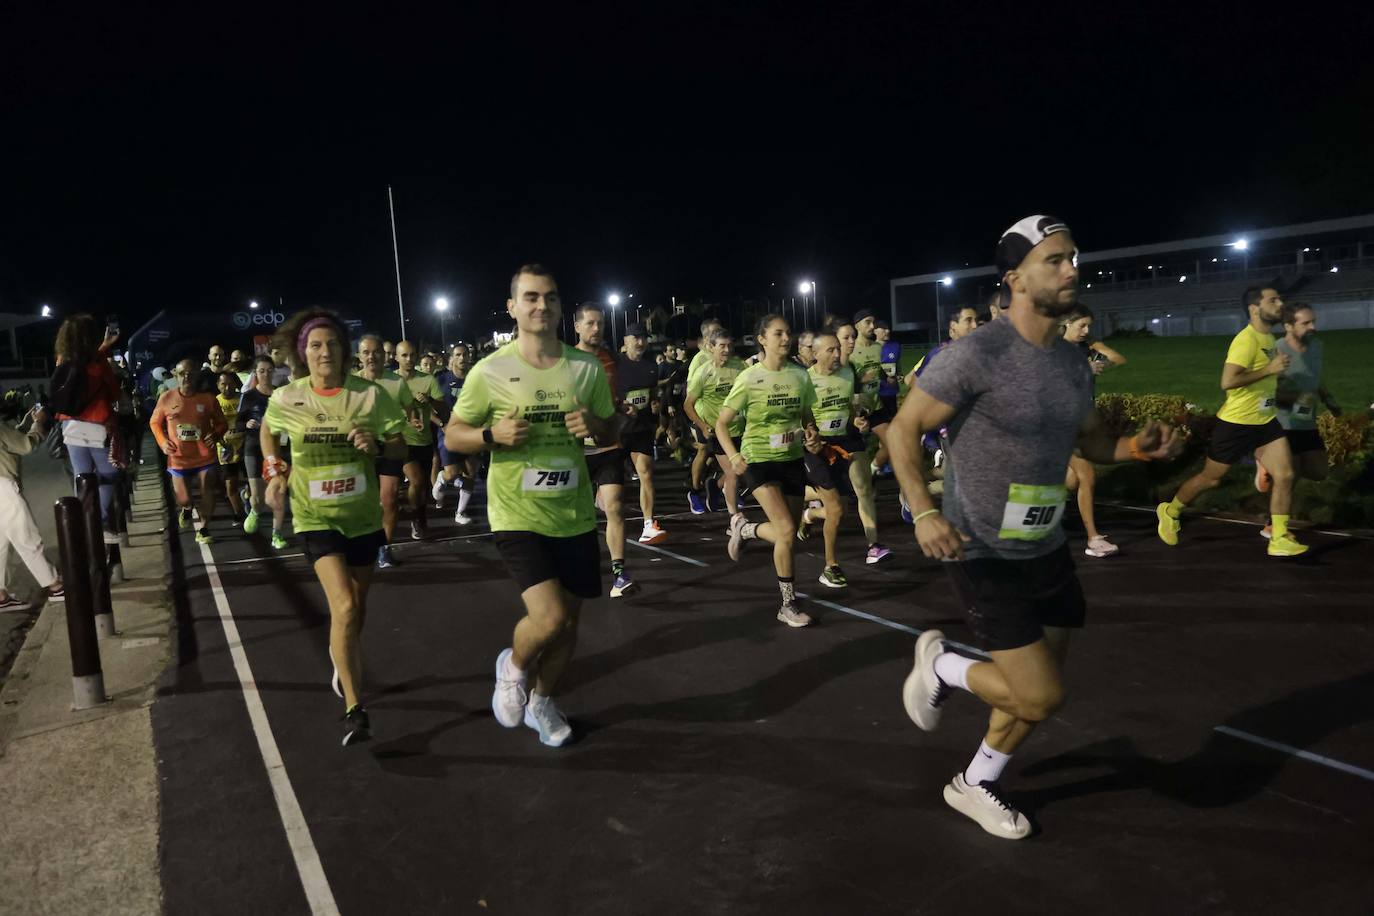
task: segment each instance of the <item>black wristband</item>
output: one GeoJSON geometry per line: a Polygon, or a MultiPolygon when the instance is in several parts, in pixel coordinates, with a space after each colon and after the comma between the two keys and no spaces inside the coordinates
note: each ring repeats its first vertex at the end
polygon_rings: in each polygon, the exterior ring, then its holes
{"type": "Polygon", "coordinates": [[[487,427],[482,429],[482,437],[485,444],[490,445],[495,444],[491,428],[487,427]]]}

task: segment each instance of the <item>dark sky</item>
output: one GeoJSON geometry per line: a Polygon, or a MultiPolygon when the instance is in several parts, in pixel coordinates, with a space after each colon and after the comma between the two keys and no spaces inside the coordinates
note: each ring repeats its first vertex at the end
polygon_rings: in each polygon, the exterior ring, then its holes
{"type": "Polygon", "coordinates": [[[123,3],[62,8],[45,22],[13,3],[0,12],[0,175],[0,310],[27,311],[41,304],[122,314],[127,325],[158,308],[231,311],[251,299],[396,310],[385,185],[395,186],[404,293],[412,310],[447,292],[469,316],[502,305],[511,268],[533,258],[554,267],[568,300],[634,291],[638,299],[755,297],[813,275],[835,311],[886,302],[889,277],[987,262],[999,232],[1027,212],[1052,212],[1068,220],[1085,250],[1374,211],[1374,58],[1369,49],[1374,4],[1293,7],[1272,20],[1254,3],[1152,4],[1131,13],[1112,4],[639,4],[513,5],[501,19],[420,16],[375,3],[370,11],[246,12],[234,6],[198,4],[182,19],[123,3]]]}

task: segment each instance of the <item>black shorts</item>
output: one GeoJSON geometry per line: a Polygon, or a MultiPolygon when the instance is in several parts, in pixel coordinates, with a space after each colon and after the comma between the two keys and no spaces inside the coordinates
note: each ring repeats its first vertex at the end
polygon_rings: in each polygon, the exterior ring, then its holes
{"type": "Polygon", "coordinates": [[[615,448],[603,452],[585,455],[588,472],[588,477],[593,489],[608,485],[623,486],[625,478],[624,465],[626,454],[623,448],[615,448]]]}
{"type": "Polygon", "coordinates": [[[803,460],[799,458],[794,460],[750,463],[743,474],[743,479],[748,489],[755,490],[764,485],[775,484],[779,486],[782,495],[800,498],[804,496],[806,481],[806,472],[803,460]]]}
{"type": "Polygon", "coordinates": [[[898,398],[896,394],[890,394],[888,395],[880,394],[879,399],[881,407],[880,410],[886,414],[889,419],[895,418],[898,408],[898,398]]]}
{"type": "Polygon", "coordinates": [[[1049,554],[1025,560],[982,558],[948,562],[944,565],[958,598],[969,617],[972,629],[985,649],[992,651],[1017,649],[1042,639],[1044,627],[1081,628],[1085,623],[1086,605],[1069,550],[1066,544],[1049,554]]]}
{"type": "Polygon", "coordinates": [[[370,566],[376,562],[379,549],[388,543],[383,529],[351,538],[331,529],[300,532],[305,554],[312,565],[322,557],[333,554],[342,554],[348,567],[370,566]]]}
{"type": "MultiPolygon", "coordinates": [[[[710,454],[724,457],[725,453],[723,446],[717,437],[711,437],[708,448],[710,454]]],[[[734,446],[736,453],[740,451],[742,442],[741,438],[737,436],[732,436],[731,440],[734,446]]]]}
{"type": "Polygon", "coordinates": [[[225,464],[223,462],[220,466],[221,475],[227,478],[236,477],[243,477],[245,473],[245,462],[241,460],[225,464]]]}
{"type": "Polygon", "coordinates": [[[827,460],[826,454],[814,454],[807,452],[803,457],[806,471],[807,481],[813,488],[831,490],[836,489],[847,490],[849,486],[849,460],[836,455],[833,463],[827,460]]]}
{"type": "Polygon", "coordinates": [[[689,423],[691,435],[694,444],[707,448],[709,451],[713,449],[714,437],[706,437],[695,423],[689,423]]]}
{"type": "Polygon", "coordinates": [[[405,463],[416,463],[420,464],[427,478],[430,472],[435,452],[434,443],[423,445],[408,445],[408,455],[405,463]]]}
{"type": "Polygon", "coordinates": [[[894,419],[896,411],[895,397],[891,399],[891,407],[886,399],[880,398],[878,407],[868,414],[868,423],[870,430],[880,426],[888,424],[894,419]]]}
{"type": "Polygon", "coordinates": [[[243,454],[244,470],[250,479],[260,478],[262,467],[262,457],[260,445],[254,438],[246,439],[243,454]]]}
{"type": "Polygon", "coordinates": [[[628,453],[638,453],[652,456],[654,452],[654,442],[655,436],[653,428],[628,430],[621,434],[621,447],[628,453]]]}
{"type": "Polygon", "coordinates": [[[405,461],[400,459],[393,459],[382,457],[378,457],[375,461],[376,474],[380,477],[385,476],[399,478],[404,475],[404,467],[405,461]]]}
{"type": "Polygon", "coordinates": [[[494,542],[509,572],[521,591],[552,579],[557,580],[568,591],[581,598],[595,598],[601,595],[599,532],[594,530],[564,538],[551,537],[527,531],[498,531],[493,533],[494,542]]]}
{"type": "Polygon", "coordinates": [[[1258,425],[1237,424],[1222,420],[1217,420],[1207,448],[1207,457],[1221,464],[1232,465],[1261,447],[1284,437],[1284,430],[1275,418],[1258,425]]]}
{"type": "Polygon", "coordinates": [[[1285,434],[1288,440],[1291,452],[1295,455],[1321,451],[1325,451],[1325,445],[1318,430],[1312,429],[1301,429],[1299,430],[1286,430],[1285,434]]]}

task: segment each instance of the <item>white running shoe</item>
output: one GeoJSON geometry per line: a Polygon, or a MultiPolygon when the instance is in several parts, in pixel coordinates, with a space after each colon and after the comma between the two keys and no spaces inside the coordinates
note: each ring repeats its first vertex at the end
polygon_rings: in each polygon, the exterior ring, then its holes
{"type": "Polygon", "coordinates": [[[1089,540],[1084,552],[1087,556],[1099,558],[1110,556],[1119,552],[1119,548],[1108,540],[1106,536],[1100,535],[1089,540]]]}
{"type": "Polygon", "coordinates": [[[443,493],[446,486],[446,482],[442,473],[440,473],[435,482],[432,488],[432,496],[437,508],[442,508],[443,500],[443,493]]]}
{"type": "Polygon", "coordinates": [[[918,638],[915,648],[915,660],[913,669],[904,682],[902,690],[902,700],[907,713],[913,722],[924,731],[933,731],[938,725],[941,713],[940,709],[950,689],[936,675],[934,667],[935,659],[943,652],[943,636],[942,631],[931,629],[926,631],[918,638]]]}
{"type": "Polygon", "coordinates": [[[727,552],[732,561],[738,561],[741,553],[743,541],[742,530],[747,521],[745,516],[742,512],[731,516],[728,532],[729,536],[727,552]]]}
{"type": "Polygon", "coordinates": [[[513,728],[520,724],[528,701],[524,677],[516,678],[506,678],[506,667],[514,653],[509,647],[497,656],[495,673],[496,681],[492,701],[492,707],[495,718],[504,727],[513,728]]]}
{"type": "Polygon", "coordinates": [[[645,524],[641,534],[638,539],[641,544],[657,544],[667,539],[667,535],[657,524],[656,520],[650,519],[645,524]]]}
{"type": "Polygon", "coordinates": [[[523,721],[526,726],[537,731],[542,744],[552,747],[560,747],[572,737],[572,730],[565,716],[559,711],[551,698],[532,694],[524,710],[523,721]]]}
{"type": "Polygon", "coordinates": [[[791,627],[797,628],[809,626],[813,621],[811,617],[803,611],[799,611],[794,605],[782,605],[777,615],[777,619],[791,627]]]}
{"type": "Polygon", "coordinates": [[[472,524],[472,518],[458,510],[454,516],[454,522],[461,526],[466,526],[472,524]]]}
{"type": "Polygon", "coordinates": [[[988,833],[1003,839],[1021,839],[1030,834],[1032,827],[1026,817],[1010,805],[1001,795],[1000,789],[995,782],[985,782],[972,786],[966,782],[962,771],[943,789],[943,797],[950,807],[975,821],[988,833]]]}

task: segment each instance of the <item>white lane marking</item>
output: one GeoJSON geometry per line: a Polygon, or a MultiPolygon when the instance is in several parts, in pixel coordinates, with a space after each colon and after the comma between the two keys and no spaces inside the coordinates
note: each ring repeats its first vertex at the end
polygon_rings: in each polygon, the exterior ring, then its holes
{"type": "Polygon", "coordinates": [[[707,563],[660,548],[653,545],[643,544],[636,541],[627,539],[626,543],[646,550],[665,555],[694,566],[703,568],[708,567],[707,563]]]}
{"type": "Polygon", "coordinates": [[[1374,770],[1367,769],[1266,738],[1245,732],[1226,726],[1215,726],[1214,731],[1270,749],[1356,776],[1374,782],[1374,770]]]}
{"type": "MultiPolygon", "coordinates": [[[[1374,771],[1275,741],[1224,726],[1214,726],[1215,731],[1300,759],[1363,778],[1374,781],[1374,771]]],[[[914,635],[921,635],[922,630],[884,618],[877,615],[816,597],[803,591],[796,594],[820,605],[887,627],[914,635]]],[[[979,658],[990,659],[988,654],[976,648],[947,639],[948,644],[979,658]]],[[[667,555],[699,567],[704,567],[708,564],[647,545],[638,545],[667,555]]]]}
{"type": "Polygon", "coordinates": [[[202,544],[200,550],[235,670],[239,679],[257,743],[310,909],[315,916],[338,916],[339,911],[308,826],[293,789],[274,736],[209,546],[202,544]]]}
{"type": "Polygon", "coordinates": [[[235,560],[220,561],[220,565],[235,565],[269,561],[270,560],[281,560],[304,557],[305,553],[285,553],[283,554],[272,554],[264,556],[247,558],[235,560]]]}

